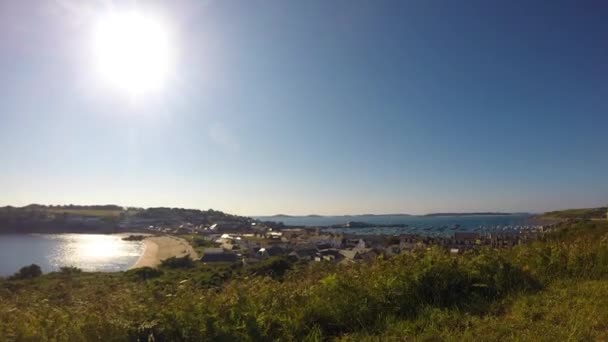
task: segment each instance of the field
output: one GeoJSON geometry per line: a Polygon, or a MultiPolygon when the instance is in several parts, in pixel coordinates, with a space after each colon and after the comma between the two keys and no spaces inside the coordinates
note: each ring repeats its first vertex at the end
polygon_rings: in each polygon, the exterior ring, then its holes
{"type": "Polygon", "coordinates": [[[123,210],[107,209],[78,209],[56,208],[49,208],[45,210],[50,213],[57,214],[61,214],[66,213],[72,215],[76,215],[90,217],[115,218],[119,218],[123,210]]]}

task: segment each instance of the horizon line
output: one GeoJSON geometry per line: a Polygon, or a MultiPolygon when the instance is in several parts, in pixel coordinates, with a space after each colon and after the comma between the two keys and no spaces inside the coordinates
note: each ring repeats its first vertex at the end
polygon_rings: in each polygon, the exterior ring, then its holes
{"type": "MultiPolygon", "coordinates": [[[[209,210],[220,211],[229,214],[247,217],[270,217],[277,216],[296,217],[317,216],[321,217],[360,216],[423,216],[443,214],[443,215],[484,214],[539,214],[544,212],[526,211],[497,211],[493,210],[467,211],[432,211],[424,213],[415,214],[405,213],[366,213],[360,214],[356,213],[344,214],[285,214],[281,213],[275,214],[256,214],[252,215],[248,214],[233,214],[232,212],[213,208],[203,209],[199,208],[174,206],[144,206],[122,205],[113,203],[97,204],[77,204],[73,203],[65,204],[52,204],[30,203],[25,205],[19,206],[8,204],[0,207],[24,208],[30,206],[44,206],[48,207],[52,206],[57,207],[80,206],[116,206],[124,209],[131,208],[139,208],[143,209],[158,208],[183,209],[190,210],[198,210],[202,211],[209,210]]],[[[568,208],[564,209],[555,209],[550,211],[573,209],[585,209],[583,208],[568,208]]]]}

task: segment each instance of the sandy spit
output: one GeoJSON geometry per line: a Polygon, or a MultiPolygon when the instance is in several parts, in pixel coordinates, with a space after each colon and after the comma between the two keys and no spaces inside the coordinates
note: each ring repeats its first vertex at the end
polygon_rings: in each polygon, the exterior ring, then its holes
{"type": "Polygon", "coordinates": [[[181,257],[189,254],[192,259],[197,259],[198,255],[187,241],[181,238],[170,236],[152,236],[143,240],[145,247],[145,251],[136,263],[130,268],[149,267],[157,267],[162,261],[171,257],[181,257]]]}

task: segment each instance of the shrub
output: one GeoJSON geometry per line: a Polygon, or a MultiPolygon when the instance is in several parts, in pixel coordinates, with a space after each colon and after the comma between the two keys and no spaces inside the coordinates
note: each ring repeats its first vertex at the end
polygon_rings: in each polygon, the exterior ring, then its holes
{"type": "Polygon", "coordinates": [[[256,275],[270,276],[274,278],[279,278],[283,276],[286,272],[292,269],[292,265],[287,258],[283,257],[272,257],[250,266],[249,265],[248,269],[251,274],[256,275]]]}
{"type": "Polygon", "coordinates": [[[70,275],[71,274],[77,274],[82,273],[82,270],[79,268],[72,266],[64,266],[59,269],[59,272],[62,274],[70,275]]]}
{"type": "Polygon", "coordinates": [[[156,278],[161,276],[164,272],[161,270],[156,268],[148,267],[140,267],[142,268],[137,268],[130,270],[129,270],[125,273],[130,277],[137,280],[146,280],[156,278]]]}
{"type": "Polygon", "coordinates": [[[166,259],[161,262],[161,266],[163,267],[176,269],[179,268],[190,268],[194,267],[194,262],[189,255],[187,255],[183,257],[173,257],[166,259]]]}
{"type": "Polygon", "coordinates": [[[42,273],[41,269],[38,265],[34,264],[31,265],[23,267],[16,273],[10,278],[16,280],[29,279],[39,277],[43,274],[42,273]]]}

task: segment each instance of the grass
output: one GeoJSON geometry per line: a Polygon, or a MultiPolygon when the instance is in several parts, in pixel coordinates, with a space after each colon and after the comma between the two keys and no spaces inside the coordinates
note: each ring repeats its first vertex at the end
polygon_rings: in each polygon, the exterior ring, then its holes
{"type": "Polygon", "coordinates": [[[382,334],[355,334],[342,337],[341,341],[360,341],[399,340],[405,336],[409,336],[416,340],[441,341],[497,341],[508,340],[531,341],[569,341],[604,340],[608,339],[608,280],[582,281],[569,280],[557,282],[537,293],[517,296],[505,300],[493,306],[494,312],[480,316],[456,310],[434,308],[428,307],[414,320],[388,321],[382,334]]]}

